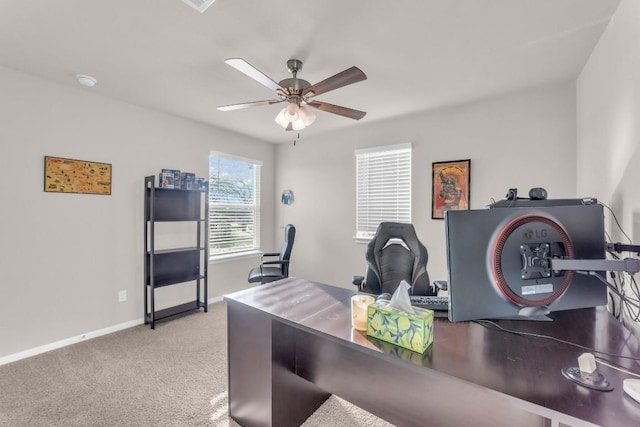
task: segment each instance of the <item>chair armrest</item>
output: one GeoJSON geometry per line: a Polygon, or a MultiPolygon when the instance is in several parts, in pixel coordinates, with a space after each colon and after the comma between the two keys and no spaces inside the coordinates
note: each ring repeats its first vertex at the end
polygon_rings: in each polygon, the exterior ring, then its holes
{"type": "Polygon", "coordinates": [[[273,260],[271,261],[263,261],[262,264],[265,265],[274,265],[278,264],[281,265],[288,264],[291,262],[287,260],[273,260]]]}
{"type": "Polygon", "coordinates": [[[266,257],[279,257],[280,255],[280,253],[263,253],[261,257],[263,258],[266,257]]]}
{"type": "Polygon", "coordinates": [[[364,276],[357,275],[353,275],[355,276],[352,276],[352,284],[358,287],[359,291],[362,287],[362,285],[364,281],[364,276]]]}
{"type": "Polygon", "coordinates": [[[265,257],[278,257],[279,259],[280,253],[263,253],[261,257],[261,262],[263,265],[266,261],[265,262],[265,257]]]}
{"type": "Polygon", "coordinates": [[[441,280],[437,280],[433,282],[436,287],[439,290],[448,290],[448,285],[447,281],[441,280]]]}

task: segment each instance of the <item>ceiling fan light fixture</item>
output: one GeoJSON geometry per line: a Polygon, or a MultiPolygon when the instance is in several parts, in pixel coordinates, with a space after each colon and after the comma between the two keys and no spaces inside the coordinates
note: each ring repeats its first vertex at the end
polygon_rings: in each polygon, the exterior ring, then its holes
{"type": "Polygon", "coordinates": [[[300,106],[298,114],[301,120],[304,122],[305,126],[309,126],[310,125],[315,121],[316,117],[312,110],[309,107],[305,106],[300,106]]]}
{"type": "Polygon", "coordinates": [[[286,108],[283,108],[275,118],[275,122],[282,127],[286,129],[288,126],[289,122],[285,117],[286,108]]]}
{"type": "Polygon", "coordinates": [[[310,124],[315,120],[315,115],[306,107],[298,107],[296,103],[291,103],[290,105],[282,109],[276,117],[275,122],[282,127],[288,130],[301,130],[310,124]],[[292,118],[291,109],[295,110],[295,118],[292,118]],[[290,108],[292,104],[296,107],[290,108]]]}
{"type": "Polygon", "coordinates": [[[290,102],[287,106],[282,109],[276,117],[275,120],[280,126],[286,129],[301,130],[315,121],[315,115],[311,112],[309,108],[304,106],[300,106],[295,102],[290,102]]]}
{"type": "Polygon", "coordinates": [[[287,121],[292,122],[298,120],[300,107],[295,103],[294,102],[290,102],[287,107],[284,108],[284,116],[287,121]]]}
{"type": "Polygon", "coordinates": [[[291,122],[292,128],[292,129],[297,131],[300,130],[304,129],[306,126],[305,122],[300,118],[299,118],[296,120],[291,122]]]}

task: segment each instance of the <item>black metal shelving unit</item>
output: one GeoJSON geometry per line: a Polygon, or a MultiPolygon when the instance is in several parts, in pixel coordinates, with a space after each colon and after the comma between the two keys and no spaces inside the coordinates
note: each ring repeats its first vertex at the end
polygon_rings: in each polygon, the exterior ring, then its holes
{"type": "Polygon", "coordinates": [[[175,315],[202,308],[207,312],[208,288],[208,266],[209,250],[206,237],[209,227],[209,216],[208,183],[204,189],[196,190],[168,189],[155,186],[155,176],[146,176],[145,181],[144,233],[144,321],[154,330],[156,321],[175,315]],[[156,232],[155,225],[159,222],[196,222],[195,246],[156,250],[156,232]],[[195,300],[156,311],[156,289],[177,284],[183,284],[195,281],[195,300]]]}

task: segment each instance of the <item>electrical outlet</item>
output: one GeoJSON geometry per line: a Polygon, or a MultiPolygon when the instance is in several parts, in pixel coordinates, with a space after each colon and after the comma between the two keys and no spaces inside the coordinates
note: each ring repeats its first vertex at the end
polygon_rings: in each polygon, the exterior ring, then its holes
{"type": "Polygon", "coordinates": [[[125,302],[127,299],[127,291],[125,290],[120,290],[118,294],[118,298],[119,302],[125,302]]]}

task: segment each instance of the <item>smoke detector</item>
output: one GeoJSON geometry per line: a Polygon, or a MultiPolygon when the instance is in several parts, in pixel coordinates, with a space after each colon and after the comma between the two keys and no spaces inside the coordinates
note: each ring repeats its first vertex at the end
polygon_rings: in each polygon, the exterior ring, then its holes
{"type": "Polygon", "coordinates": [[[206,9],[210,6],[216,1],[214,0],[181,0],[185,3],[197,10],[201,13],[204,13],[206,9]]]}
{"type": "Polygon", "coordinates": [[[97,80],[93,77],[87,75],[79,74],[75,76],[77,77],[76,78],[81,85],[87,87],[93,87],[97,84],[97,80]]]}

